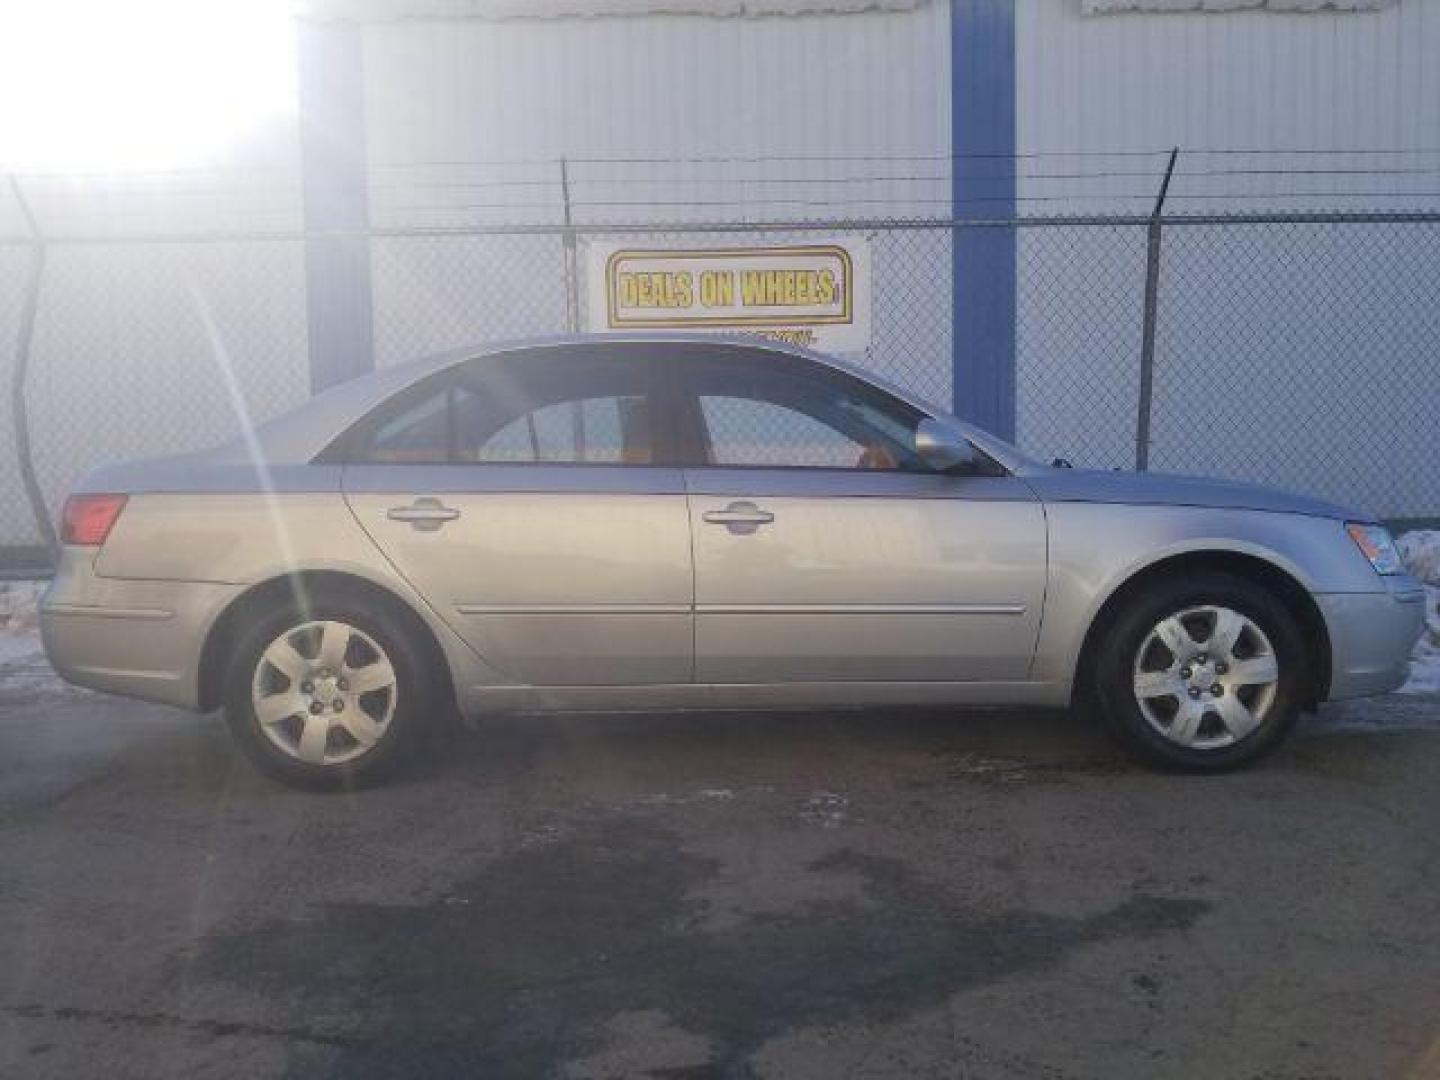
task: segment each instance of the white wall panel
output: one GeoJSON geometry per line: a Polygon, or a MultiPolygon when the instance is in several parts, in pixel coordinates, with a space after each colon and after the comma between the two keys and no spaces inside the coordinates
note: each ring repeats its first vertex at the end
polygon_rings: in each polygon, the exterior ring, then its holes
{"type": "Polygon", "coordinates": [[[1404,0],[1382,11],[1308,14],[1262,12],[1083,15],[1079,0],[1017,0],[1017,150],[1030,154],[1083,153],[1078,157],[1042,157],[1024,161],[1018,195],[1036,212],[1145,211],[1153,200],[1167,147],[1181,147],[1177,178],[1171,190],[1171,210],[1202,212],[1230,209],[1438,207],[1440,194],[1440,5],[1430,0],[1404,0]],[[1406,153],[1214,154],[1245,149],[1349,151],[1381,149],[1406,153]],[[1143,173],[1092,179],[1045,179],[1042,173],[1143,173]],[[1105,156],[1105,152],[1158,151],[1153,157],[1105,156]],[[1304,170],[1297,175],[1276,175],[1276,170],[1304,170]]]}
{"type": "Polygon", "coordinates": [[[774,218],[816,217],[839,213],[943,213],[948,205],[949,90],[947,5],[931,2],[911,12],[722,19],[670,16],[637,18],[381,23],[365,27],[366,104],[372,177],[372,217],[381,225],[559,220],[558,158],[569,157],[576,214],[583,221],[689,220],[750,215],[774,218]]]}

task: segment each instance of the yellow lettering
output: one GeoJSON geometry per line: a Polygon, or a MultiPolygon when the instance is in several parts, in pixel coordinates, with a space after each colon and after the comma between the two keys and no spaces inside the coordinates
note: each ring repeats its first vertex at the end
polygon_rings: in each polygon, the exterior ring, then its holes
{"type": "Polygon", "coordinates": [[[829,305],[835,302],[837,292],[834,272],[828,269],[819,271],[818,291],[818,303],[829,305]]]}
{"type": "Polygon", "coordinates": [[[670,272],[625,272],[618,276],[620,302],[623,307],[656,308],[675,308],[693,306],[695,289],[692,274],[686,271],[670,272]]]}
{"type": "MultiPolygon", "coordinates": [[[[746,307],[810,306],[835,304],[839,296],[839,283],[833,269],[816,270],[745,270],[740,272],[740,303],[746,307]]],[[[705,306],[719,306],[708,299],[704,299],[705,306]]],[[[733,294],[726,298],[733,304],[733,294]]]]}
{"type": "Polygon", "coordinates": [[[702,305],[709,308],[728,307],[733,304],[733,275],[727,271],[704,271],[700,279],[700,295],[702,305]]]}
{"type": "Polygon", "coordinates": [[[763,291],[765,274],[759,271],[747,270],[742,273],[741,287],[742,301],[742,306],[763,306],[766,302],[763,291]]]}

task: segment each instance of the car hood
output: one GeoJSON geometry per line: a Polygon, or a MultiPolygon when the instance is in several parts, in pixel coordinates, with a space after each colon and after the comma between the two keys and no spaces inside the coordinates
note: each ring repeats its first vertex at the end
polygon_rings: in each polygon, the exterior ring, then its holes
{"type": "Polygon", "coordinates": [[[1044,469],[1025,477],[1043,501],[1050,502],[1082,502],[1240,509],[1300,514],[1346,520],[1374,521],[1373,515],[1326,501],[1250,483],[1166,474],[1064,469],[1044,469]]]}

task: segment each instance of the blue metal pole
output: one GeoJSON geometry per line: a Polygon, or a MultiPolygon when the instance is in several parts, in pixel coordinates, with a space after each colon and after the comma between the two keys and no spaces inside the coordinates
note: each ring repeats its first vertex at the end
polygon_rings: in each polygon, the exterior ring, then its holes
{"type": "MultiPolygon", "coordinates": [[[[956,219],[1012,220],[1016,214],[1015,149],[1015,17],[1013,0],[951,0],[951,46],[952,207],[956,219]]],[[[955,227],[953,238],[953,406],[956,414],[1008,439],[1015,435],[1016,229],[993,226],[955,227]]]]}

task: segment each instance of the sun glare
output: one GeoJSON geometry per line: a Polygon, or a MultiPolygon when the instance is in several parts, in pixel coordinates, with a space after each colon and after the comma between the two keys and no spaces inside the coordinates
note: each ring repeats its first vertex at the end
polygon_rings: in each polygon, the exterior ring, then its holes
{"type": "Polygon", "coordinates": [[[285,0],[0,0],[0,170],[134,170],[202,165],[226,156],[235,146],[295,109],[294,27],[285,0]]]}

